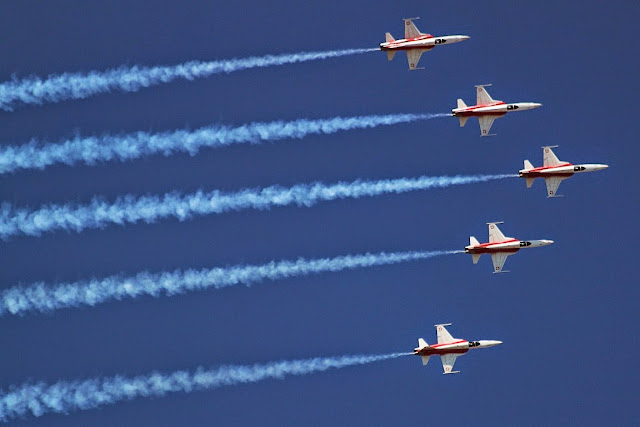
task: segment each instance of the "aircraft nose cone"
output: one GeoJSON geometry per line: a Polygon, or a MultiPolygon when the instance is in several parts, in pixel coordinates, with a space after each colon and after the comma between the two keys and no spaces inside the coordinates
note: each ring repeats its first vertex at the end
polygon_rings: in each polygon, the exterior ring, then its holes
{"type": "Polygon", "coordinates": [[[542,104],[540,103],[532,103],[532,107],[530,108],[538,108],[542,106],[542,104]]]}
{"type": "Polygon", "coordinates": [[[544,243],[547,245],[553,244],[555,242],[552,240],[544,240],[544,243]]]}
{"type": "Polygon", "coordinates": [[[489,347],[498,345],[502,344],[502,341],[494,340],[481,340],[480,343],[481,347],[489,347]]]}

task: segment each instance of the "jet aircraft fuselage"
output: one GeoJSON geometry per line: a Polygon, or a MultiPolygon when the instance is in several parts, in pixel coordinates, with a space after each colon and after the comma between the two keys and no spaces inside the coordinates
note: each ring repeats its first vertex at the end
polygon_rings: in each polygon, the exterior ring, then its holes
{"type": "Polygon", "coordinates": [[[487,104],[483,104],[452,109],[452,114],[455,116],[475,116],[488,115],[503,116],[508,112],[520,110],[527,110],[537,108],[541,106],[539,103],[527,102],[512,103],[508,104],[502,101],[487,104]]]}
{"type": "Polygon", "coordinates": [[[380,43],[380,50],[409,50],[414,49],[429,50],[433,48],[437,45],[457,43],[469,39],[469,37],[463,35],[433,36],[429,34],[423,34],[415,38],[394,40],[392,41],[380,43]]]}
{"type": "Polygon", "coordinates": [[[469,245],[465,247],[465,253],[474,254],[482,254],[503,252],[514,253],[523,248],[540,247],[548,245],[553,243],[553,241],[544,239],[523,241],[516,239],[510,239],[502,241],[478,244],[479,245],[469,245]]]}
{"type": "Polygon", "coordinates": [[[484,348],[494,346],[502,343],[501,341],[489,340],[472,341],[460,340],[451,343],[441,344],[435,344],[425,347],[420,347],[414,348],[414,355],[427,356],[451,354],[463,354],[472,348],[484,348]]]}

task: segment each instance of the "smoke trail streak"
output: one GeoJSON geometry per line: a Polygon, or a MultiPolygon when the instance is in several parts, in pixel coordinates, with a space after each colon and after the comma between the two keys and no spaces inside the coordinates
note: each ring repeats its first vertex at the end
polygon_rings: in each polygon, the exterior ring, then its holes
{"type": "Polygon", "coordinates": [[[334,184],[326,184],[319,182],[308,184],[300,184],[287,188],[276,185],[259,189],[247,189],[236,192],[226,193],[216,190],[209,192],[199,191],[191,194],[167,193],[161,196],[143,196],[138,198],[128,195],[117,199],[112,204],[95,197],[90,204],[77,206],[72,204],[46,206],[34,211],[14,208],[6,204],[0,208],[0,237],[4,239],[21,234],[36,236],[42,233],[56,230],[81,231],[88,228],[101,228],[109,224],[122,224],[143,222],[152,223],[164,218],[173,217],[183,221],[198,215],[216,214],[247,209],[265,210],[274,207],[292,205],[309,207],[319,202],[348,198],[371,197],[394,193],[398,194],[412,191],[483,182],[513,177],[518,175],[484,175],[405,178],[388,180],[341,182],[334,184]]]}
{"type": "Polygon", "coordinates": [[[85,410],[142,397],[159,397],[178,392],[188,393],[228,386],[257,382],[269,379],[283,379],[288,376],[300,376],[335,369],[367,364],[401,357],[413,353],[393,353],[380,355],[356,355],[293,360],[250,365],[232,365],[211,369],[200,367],[193,371],[182,370],[167,374],[155,372],[145,375],[130,377],[119,376],[89,379],[80,381],[61,381],[51,385],[43,383],[25,384],[14,388],[0,396],[0,420],[5,422],[14,418],[31,414],[37,417],[49,413],[67,413],[78,410],[85,410]]]}
{"type": "Polygon", "coordinates": [[[347,255],[330,258],[286,260],[259,265],[240,265],[231,267],[154,273],[142,272],[130,277],[115,276],[78,282],[49,285],[42,283],[37,283],[24,287],[17,286],[4,290],[0,295],[0,316],[9,315],[22,315],[32,312],[46,312],[73,307],[90,306],[114,300],[120,300],[148,295],[156,297],[209,289],[219,289],[242,284],[248,286],[266,280],[275,280],[328,272],[335,272],[421,260],[444,255],[459,253],[464,251],[411,251],[403,252],[347,255]]]}
{"type": "Polygon", "coordinates": [[[381,115],[346,117],[335,117],[327,119],[302,119],[291,121],[259,122],[236,127],[224,126],[210,126],[191,131],[187,130],[178,130],[160,133],[139,132],[123,135],[108,135],[97,137],[79,137],[58,143],[50,143],[40,144],[34,141],[20,146],[10,146],[0,149],[0,173],[8,173],[23,169],[41,169],[54,164],[62,164],[71,165],[79,163],[92,164],[114,160],[125,161],[155,154],[171,155],[182,152],[194,155],[202,148],[217,148],[232,144],[245,143],[257,144],[262,142],[286,139],[300,139],[311,134],[331,134],[341,131],[372,128],[448,116],[451,114],[389,114],[381,115]]]}
{"type": "Polygon", "coordinates": [[[115,91],[134,92],[143,88],[170,82],[177,79],[192,80],[222,73],[230,73],[242,70],[290,64],[358,54],[379,50],[376,47],[366,49],[352,49],[318,52],[306,52],[291,54],[271,55],[204,62],[200,61],[193,61],[171,66],[140,67],[134,66],[129,68],[125,67],[103,71],[92,71],[85,73],[65,73],[44,78],[33,77],[20,80],[16,79],[0,84],[0,109],[11,111],[16,105],[52,103],[70,99],[83,99],[93,95],[115,91]]]}

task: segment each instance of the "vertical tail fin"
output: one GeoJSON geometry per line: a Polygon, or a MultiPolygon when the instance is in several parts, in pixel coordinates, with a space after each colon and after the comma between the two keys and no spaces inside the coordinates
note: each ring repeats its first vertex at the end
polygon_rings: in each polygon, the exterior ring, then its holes
{"type": "Polygon", "coordinates": [[[395,38],[388,32],[386,33],[385,34],[386,42],[391,42],[395,41],[395,38]]]}

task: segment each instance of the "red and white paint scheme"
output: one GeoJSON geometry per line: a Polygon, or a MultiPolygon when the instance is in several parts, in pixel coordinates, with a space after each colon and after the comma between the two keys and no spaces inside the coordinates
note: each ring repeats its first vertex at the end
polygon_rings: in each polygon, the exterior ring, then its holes
{"type": "Polygon", "coordinates": [[[453,338],[445,327],[452,323],[435,325],[437,332],[437,336],[438,344],[430,345],[422,338],[418,338],[418,347],[414,349],[414,354],[421,356],[423,366],[428,364],[430,356],[439,355],[443,366],[444,374],[458,373],[461,371],[452,371],[457,357],[465,353],[472,348],[483,348],[490,347],[502,344],[502,341],[492,340],[469,341],[453,338]]]}
{"type": "Polygon", "coordinates": [[[543,178],[546,184],[548,197],[562,197],[557,194],[557,190],[562,180],[570,178],[574,173],[591,172],[608,168],[607,164],[580,164],[576,165],[563,161],[559,160],[551,149],[559,146],[544,146],[543,149],[543,167],[534,167],[528,160],[524,160],[524,169],[519,171],[519,176],[526,179],[527,188],[530,188],[536,178],[543,178]]]}
{"type": "Polygon", "coordinates": [[[489,133],[493,123],[496,119],[504,116],[507,112],[527,110],[541,107],[541,103],[526,102],[512,103],[508,104],[502,101],[492,99],[485,88],[492,85],[488,84],[484,85],[476,85],[477,95],[477,101],[475,106],[467,106],[462,99],[457,99],[457,108],[452,110],[452,114],[458,117],[460,122],[460,127],[464,127],[469,117],[476,116],[478,117],[481,132],[481,136],[491,136],[496,135],[489,133]]]}
{"type": "Polygon", "coordinates": [[[494,273],[504,273],[503,267],[507,257],[517,252],[522,248],[528,248],[545,246],[555,243],[551,240],[539,240],[523,241],[510,237],[505,237],[496,224],[500,224],[503,222],[488,222],[489,234],[489,242],[481,244],[475,237],[470,236],[470,245],[465,247],[465,252],[471,254],[473,263],[476,264],[482,254],[490,254],[491,256],[494,268],[494,273]]]}
{"type": "Polygon", "coordinates": [[[422,53],[432,49],[437,45],[457,43],[469,39],[469,36],[459,35],[455,35],[435,37],[429,34],[421,33],[412,21],[420,18],[409,18],[404,20],[405,34],[405,39],[396,40],[390,33],[386,33],[386,42],[380,44],[380,49],[387,52],[388,60],[391,61],[398,50],[402,50],[406,51],[409,66],[409,70],[416,70],[422,53]]]}

